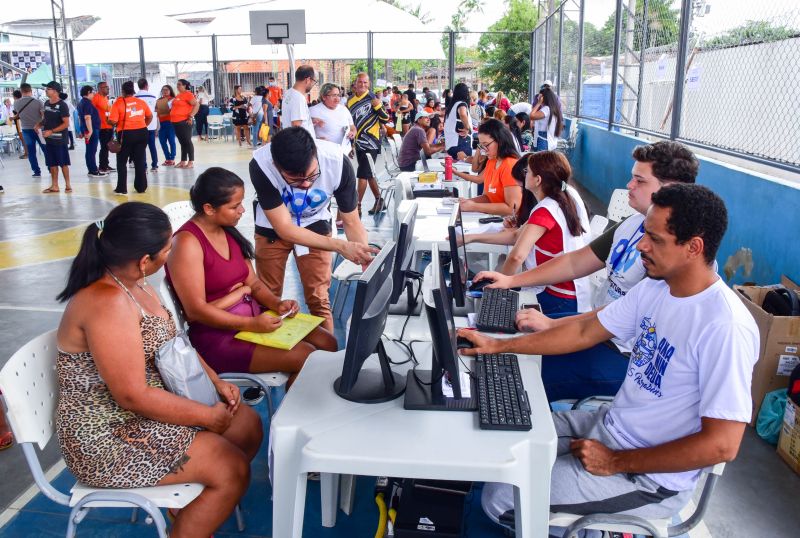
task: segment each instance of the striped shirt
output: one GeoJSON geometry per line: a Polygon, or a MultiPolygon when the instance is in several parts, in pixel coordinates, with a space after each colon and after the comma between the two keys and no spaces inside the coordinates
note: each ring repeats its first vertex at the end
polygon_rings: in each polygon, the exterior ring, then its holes
{"type": "Polygon", "coordinates": [[[355,146],[362,150],[380,150],[380,125],[389,121],[389,117],[382,105],[373,108],[371,101],[377,97],[372,92],[368,92],[359,97],[355,95],[348,100],[347,106],[353,118],[353,121],[356,127],[356,133],[355,146]]]}

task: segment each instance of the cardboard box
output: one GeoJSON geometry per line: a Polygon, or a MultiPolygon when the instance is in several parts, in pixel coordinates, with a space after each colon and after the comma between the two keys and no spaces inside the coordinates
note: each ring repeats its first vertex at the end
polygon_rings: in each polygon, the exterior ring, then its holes
{"type": "MultiPolygon", "coordinates": [[[[768,392],[788,386],[789,377],[793,369],[800,361],[800,317],[784,316],[774,316],[764,311],[761,307],[764,297],[771,287],[736,285],[734,289],[755,320],[760,332],[760,352],[759,359],[754,368],[752,383],[753,414],[750,426],[754,425],[764,397],[768,392]]],[[[798,285],[784,276],[781,280],[781,284],[788,289],[798,290],[798,285]]]]}
{"type": "Polygon", "coordinates": [[[779,455],[796,473],[800,474],[800,407],[790,399],[788,399],[780,434],[777,451],[779,455]]]}

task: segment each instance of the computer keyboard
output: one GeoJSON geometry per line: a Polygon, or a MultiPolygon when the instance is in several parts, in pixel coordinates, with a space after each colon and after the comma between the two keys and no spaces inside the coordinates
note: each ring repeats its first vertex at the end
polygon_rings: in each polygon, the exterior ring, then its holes
{"type": "Polygon", "coordinates": [[[517,356],[509,354],[498,355],[478,355],[475,362],[475,374],[477,378],[477,389],[480,429],[529,431],[532,427],[530,415],[531,411],[527,393],[524,388],[521,378],[517,356]]]}
{"type": "Polygon", "coordinates": [[[519,294],[511,290],[505,289],[494,289],[484,288],[479,312],[478,313],[476,324],[478,330],[489,332],[516,333],[517,329],[515,319],[518,308],[519,294]]]}

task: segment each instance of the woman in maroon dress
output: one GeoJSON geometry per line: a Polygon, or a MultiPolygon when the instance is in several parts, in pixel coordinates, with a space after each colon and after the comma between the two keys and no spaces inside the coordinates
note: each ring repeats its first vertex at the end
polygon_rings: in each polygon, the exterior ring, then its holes
{"type": "Polygon", "coordinates": [[[212,167],[201,174],[190,191],[192,205],[197,213],[174,234],[172,249],[167,262],[167,276],[179,299],[189,323],[189,337],[193,345],[216,372],[261,372],[278,371],[290,373],[289,385],[293,381],[309,354],[318,349],[329,351],[337,351],[337,341],[331,333],[318,327],[291,350],[281,350],[235,339],[234,335],[239,331],[272,332],[281,326],[283,320],[262,312],[262,307],[282,314],[299,311],[298,303],[293,300],[282,300],[271,292],[254,271],[251,260],[255,257],[253,247],[235,227],[244,212],[244,183],[236,174],[222,168],[212,167]]]}

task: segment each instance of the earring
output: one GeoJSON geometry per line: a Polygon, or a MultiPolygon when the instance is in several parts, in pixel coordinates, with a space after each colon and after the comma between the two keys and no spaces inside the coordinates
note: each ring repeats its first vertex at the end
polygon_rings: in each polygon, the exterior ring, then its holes
{"type": "Polygon", "coordinates": [[[143,282],[142,286],[147,286],[148,284],[146,280],[146,274],[145,269],[142,265],[141,269],[142,275],[142,280],[143,282]]]}

